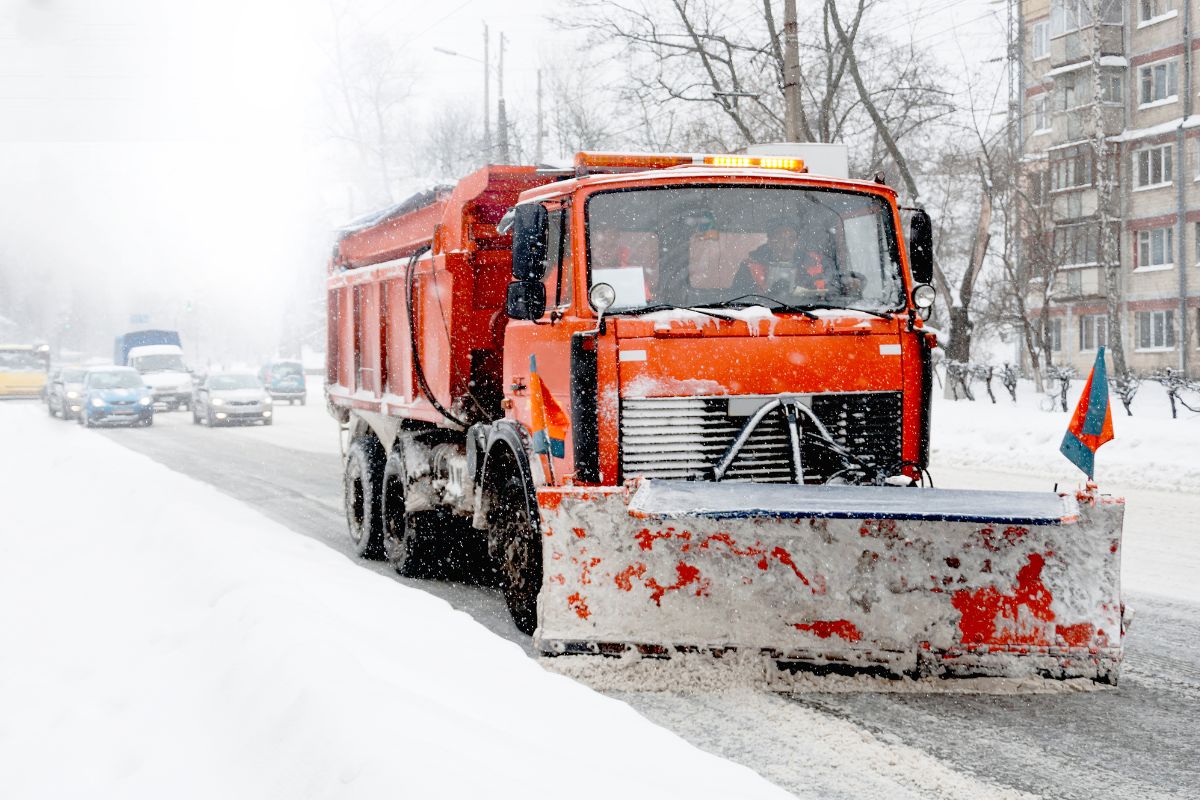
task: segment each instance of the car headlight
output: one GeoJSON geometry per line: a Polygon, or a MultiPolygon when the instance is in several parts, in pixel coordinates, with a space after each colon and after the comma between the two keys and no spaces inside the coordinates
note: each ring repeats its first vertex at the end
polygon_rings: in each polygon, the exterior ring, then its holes
{"type": "Polygon", "coordinates": [[[273,398],[269,395],[265,395],[262,401],[265,405],[269,405],[273,403],[273,398]]]}
{"type": "Polygon", "coordinates": [[[90,400],[91,405],[95,408],[102,408],[105,404],[101,398],[95,397],[90,400]]]}
{"type": "Polygon", "coordinates": [[[221,398],[217,397],[211,399],[211,405],[216,406],[221,406],[225,404],[225,400],[221,398]]]}
{"type": "Polygon", "coordinates": [[[68,399],[76,399],[79,397],[79,393],[75,391],[67,391],[66,395],[68,399]]]}
{"type": "Polygon", "coordinates": [[[139,399],[139,403],[144,406],[150,406],[154,399],[150,396],[144,396],[139,399]]]}

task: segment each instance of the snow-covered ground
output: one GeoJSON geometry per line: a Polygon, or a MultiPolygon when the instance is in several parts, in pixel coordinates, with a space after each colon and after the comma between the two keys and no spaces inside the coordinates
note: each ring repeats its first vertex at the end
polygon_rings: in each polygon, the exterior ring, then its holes
{"type": "Polygon", "coordinates": [[[0,405],[0,631],[0,798],[526,797],[556,786],[576,797],[605,797],[627,792],[668,797],[787,797],[747,768],[710,756],[643,718],[627,706],[542,669],[516,645],[498,638],[439,599],[358,568],[325,546],[290,532],[247,506],[90,431],[50,420],[38,405],[0,405]]]}
{"type": "MultiPolygon", "coordinates": [[[[1166,393],[1156,384],[1144,383],[1132,407],[1134,416],[1129,417],[1115,397],[1112,401],[1115,439],[1101,447],[1096,456],[1096,479],[1101,491],[1126,498],[1126,515],[1122,559],[1123,587],[1134,594],[1153,594],[1200,603],[1200,521],[1200,415],[1182,409],[1178,419],[1172,419],[1166,393]]],[[[1085,477],[1058,450],[1070,418],[1070,412],[1043,411],[1031,384],[1022,380],[1015,405],[1001,386],[996,384],[997,404],[990,403],[981,384],[976,386],[976,401],[949,401],[938,395],[934,402],[931,471],[938,486],[950,488],[986,488],[1029,490],[1076,487],[1085,477]]],[[[1084,383],[1080,380],[1074,382],[1068,405],[1072,410],[1084,383]]]]}

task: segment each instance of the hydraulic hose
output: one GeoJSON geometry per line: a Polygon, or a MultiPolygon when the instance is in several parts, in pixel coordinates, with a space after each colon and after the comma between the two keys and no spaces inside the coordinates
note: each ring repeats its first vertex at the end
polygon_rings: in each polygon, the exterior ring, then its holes
{"type": "Polygon", "coordinates": [[[436,398],[428,385],[421,361],[418,348],[413,299],[413,275],[416,264],[420,256],[432,249],[428,244],[418,249],[410,258],[407,265],[405,275],[405,290],[406,310],[408,321],[411,354],[418,385],[422,393],[435,409],[448,421],[465,429],[469,424],[459,419],[448,411],[436,398]]]}

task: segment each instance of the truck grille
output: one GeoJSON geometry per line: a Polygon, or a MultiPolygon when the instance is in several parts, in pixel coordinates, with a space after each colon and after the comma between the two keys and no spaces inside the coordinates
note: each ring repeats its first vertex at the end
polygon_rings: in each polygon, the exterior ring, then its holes
{"type": "MultiPolygon", "coordinates": [[[[740,414],[730,414],[730,397],[622,398],[620,424],[620,461],[623,479],[636,476],[697,480],[711,479],[713,470],[748,418],[746,400],[766,402],[773,398],[733,398],[741,407],[740,414]]],[[[885,468],[900,462],[902,397],[897,392],[879,392],[798,396],[814,411],[837,443],[872,467],[885,468]]],[[[785,483],[793,481],[789,439],[784,415],[776,410],[763,419],[725,475],[728,480],[785,483]]],[[[844,467],[843,460],[806,436],[802,454],[807,482],[821,483],[844,467]]]]}

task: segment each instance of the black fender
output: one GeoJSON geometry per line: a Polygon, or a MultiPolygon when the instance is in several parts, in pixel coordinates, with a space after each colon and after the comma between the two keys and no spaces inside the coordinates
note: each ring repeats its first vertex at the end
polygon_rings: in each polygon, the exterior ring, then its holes
{"type": "MultiPolygon", "coordinates": [[[[531,441],[523,426],[512,420],[500,420],[491,425],[487,435],[484,457],[477,484],[479,501],[476,507],[476,515],[473,523],[476,528],[485,529],[490,497],[489,489],[498,460],[505,457],[511,458],[520,475],[521,483],[525,487],[524,500],[530,520],[540,520],[530,460],[531,441]]],[[[493,544],[489,539],[489,548],[493,544]]]]}

